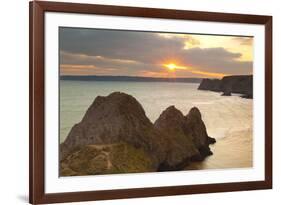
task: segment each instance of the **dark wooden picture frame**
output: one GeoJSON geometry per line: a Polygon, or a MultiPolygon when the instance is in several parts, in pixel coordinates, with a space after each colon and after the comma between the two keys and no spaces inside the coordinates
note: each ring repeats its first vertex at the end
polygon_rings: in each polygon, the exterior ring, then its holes
{"type": "Polygon", "coordinates": [[[264,189],[268,189],[272,188],[272,17],[268,16],[222,13],[159,9],[111,6],[84,4],[33,1],[29,4],[30,13],[30,33],[29,37],[30,47],[30,125],[30,139],[29,158],[30,162],[29,169],[29,199],[32,204],[67,202],[95,200],[114,199],[142,197],[205,193],[234,191],[264,189]],[[44,188],[44,132],[45,128],[44,123],[44,102],[45,98],[44,83],[44,16],[45,12],[60,12],[73,13],[94,14],[120,16],[151,18],[175,19],[217,22],[238,23],[257,24],[265,26],[265,72],[265,146],[265,181],[257,181],[195,185],[144,188],[96,191],[62,193],[46,194],[44,188]]]}

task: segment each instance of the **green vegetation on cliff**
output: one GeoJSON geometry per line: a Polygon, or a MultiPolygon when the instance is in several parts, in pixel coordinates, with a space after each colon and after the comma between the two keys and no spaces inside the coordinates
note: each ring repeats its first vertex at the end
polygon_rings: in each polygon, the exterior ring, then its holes
{"type": "Polygon", "coordinates": [[[61,161],[60,172],[61,176],[77,176],[88,175],[105,174],[126,173],[145,172],[150,171],[154,171],[152,166],[152,162],[148,154],[141,148],[136,148],[126,143],[117,143],[119,144],[101,145],[88,145],[68,155],[65,159],[61,161]]]}

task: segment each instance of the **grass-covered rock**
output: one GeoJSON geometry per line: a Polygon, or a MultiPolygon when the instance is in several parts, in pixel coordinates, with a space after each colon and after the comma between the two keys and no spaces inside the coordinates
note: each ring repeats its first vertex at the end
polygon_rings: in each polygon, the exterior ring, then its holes
{"type": "Polygon", "coordinates": [[[117,143],[119,144],[101,145],[88,145],[68,155],[65,159],[61,161],[60,172],[60,176],[76,176],[87,175],[108,174],[125,173],[146,172],[155,171],[152,165],[151,157],[141,148],[136,148],[131,145],[127,143],[117,143]]]}

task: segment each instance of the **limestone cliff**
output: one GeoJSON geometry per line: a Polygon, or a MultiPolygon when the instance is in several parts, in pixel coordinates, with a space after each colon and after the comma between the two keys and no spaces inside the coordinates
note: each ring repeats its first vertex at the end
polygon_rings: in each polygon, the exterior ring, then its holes
{"type": "Polygon", "coordinates": [[[242,97],[247,98],[253,98],[253,76],[251,75],[239,75],[235,76],[226,76],[221,79],[222,80],[216,79],[203,79],[200,84],[198,88],[200,90],[207,90],[219,92],[223,92],[224,97],[225,96],[229,96],[232,94],[230,93],[235,93],[242,94],[242,97]]]}

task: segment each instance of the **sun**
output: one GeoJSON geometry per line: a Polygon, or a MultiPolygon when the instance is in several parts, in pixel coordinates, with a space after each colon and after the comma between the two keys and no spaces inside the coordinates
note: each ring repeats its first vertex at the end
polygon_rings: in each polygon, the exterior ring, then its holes
{"type": "Polygon", "coordinates": [[[188,67],[182,65],[178,65],[175,63],[169,62],[171,63],[163,64],[164,67],[168,69],[168,71],[173,72],[177,70],[188,70],[188,67]]]}
{"type": "Polygon", "coordinates": [[[173,63],[170,63],[165,65],[170,71],[174,71],[175,70],[177,66],[173,63]]]}

